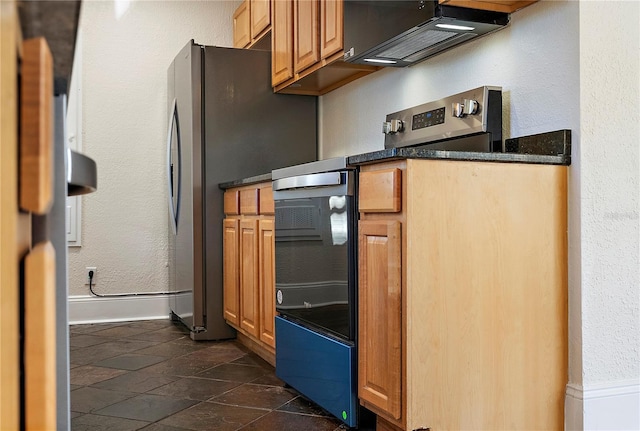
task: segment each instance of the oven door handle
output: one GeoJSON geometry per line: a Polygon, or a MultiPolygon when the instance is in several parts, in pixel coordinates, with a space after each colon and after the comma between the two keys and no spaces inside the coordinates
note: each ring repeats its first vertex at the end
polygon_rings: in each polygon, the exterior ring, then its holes
{"type": "Polygon", "coordinates": [[[334,186],[343,184],[343,177],[341,172],[331,172],[327,173],[312,174],[293,177],[284,178],[273,181],[273,190],[276,191],[301,188],[334,186]]]}

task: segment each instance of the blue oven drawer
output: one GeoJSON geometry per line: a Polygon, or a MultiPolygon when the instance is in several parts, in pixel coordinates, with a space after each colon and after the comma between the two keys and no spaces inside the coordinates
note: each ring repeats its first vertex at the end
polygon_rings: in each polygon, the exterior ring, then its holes
{"type": "Polygon", "coordinates": [[[338,341],[277,316],[276,321],[276,375],[285,382],[351,427],[357,426],[357,412],[355,347],[338,341]]]}

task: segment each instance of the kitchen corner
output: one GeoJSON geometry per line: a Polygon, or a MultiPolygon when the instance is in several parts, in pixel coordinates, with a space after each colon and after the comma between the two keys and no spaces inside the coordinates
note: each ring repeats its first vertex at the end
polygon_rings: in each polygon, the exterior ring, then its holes
{"type": "MultiPolygon", "coordinates": [[[[0,0],[0,125],[1,276],[0,429],[40,428],[256,431],[277,429],[391,431],[462,429],[552,429],[583,430],[640,429],[640,319],[639,129],[640,3],[513,0],[354,1],[350,0],[99,1],[39,2],[0,0]],[[69,93],[68,141],[78,153],[66,153],[73,171],[57,189],[85,193],[75,210],[55,204],[46,216],[19,201],[25,187],[19,142],[43,116],[25,112],[18,90],[29,67],[20,41],[28,35],[20,20],[38,30],[44,17],[56,20],[61,33],[73,21],[73,42],[56,51],[53,32],[48,35],[55,64],[75,47],[74,82],[56,81],[54,94],[69,93]],[[51,300],[52,249],[41,244],[55,219],[55,235],[72,245],[54,257],[69,262],[54,278],[68,278],[68,291],[51,300]],[[46,377],[34,385],[35,369],[46,377]]],[[[66,102],[53,98],[55,113],[66,102]]]]}

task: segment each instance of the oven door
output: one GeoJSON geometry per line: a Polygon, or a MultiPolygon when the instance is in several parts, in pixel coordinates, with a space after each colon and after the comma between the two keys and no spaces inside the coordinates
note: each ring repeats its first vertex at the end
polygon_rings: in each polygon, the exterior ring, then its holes
{"type": "Polygon", "coordinates": [[[316,174],[297,177],[295,181],[274,181],[275,219],[276,308],[282,317],[295,321],[311,329],[351,341],[355,340],[355,268],[355,200],[353,192],[353,172],[330,173],[334,175],[316,174]]]}

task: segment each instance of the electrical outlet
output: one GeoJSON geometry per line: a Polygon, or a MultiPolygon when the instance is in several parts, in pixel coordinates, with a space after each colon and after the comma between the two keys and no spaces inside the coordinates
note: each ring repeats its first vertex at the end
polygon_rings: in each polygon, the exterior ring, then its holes
{"type": "Polygon", "coordinates": [[[89,285],[89,279],[90,281],[89,272],[92,271],[93,271],[93,275],[92,279],[91,284],[94,285],[96,284],[97,276],[97,268],[95,267],[86,267],[86,280],[85,284],[88,285],[89,285]]]}

